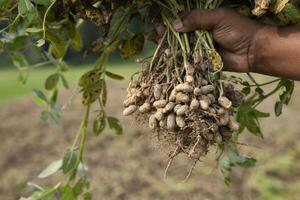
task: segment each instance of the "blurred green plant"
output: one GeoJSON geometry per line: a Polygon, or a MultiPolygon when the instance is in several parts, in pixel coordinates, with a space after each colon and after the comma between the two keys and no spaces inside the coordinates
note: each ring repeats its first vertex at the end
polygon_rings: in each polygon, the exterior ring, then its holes
{"type": "Polygon", "coordinates": [[[261,166],[259,171],[251,176],[250,175],[249,182],[250,187],[258,191],[262,198],[266,200],[269,199],[279,200],[280,199],[297,199],[300,193],[300,181],[292,177],[297,176],[299,169],[299,165],[300,147],[298,142],[296,142],[296,145],[283,155],[279,154],[273,157],[271,162],[266,163],[261,166]]]}

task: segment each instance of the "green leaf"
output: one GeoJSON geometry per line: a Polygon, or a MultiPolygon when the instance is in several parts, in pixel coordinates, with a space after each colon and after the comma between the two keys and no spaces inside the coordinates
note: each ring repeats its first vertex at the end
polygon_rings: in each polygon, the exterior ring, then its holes
{"type": "Polygon", "coordinates": [[[257,136],[261,136],[262,137],[261,131],[259,126],[257,122],[253,119],[249,119],[247,122],[246,127],[250,132],[257,136]]]}
{"type": "Polygon", "coordinates": [[[3,53],[4,49],[4,42],[1,38],[0,40],[0,53],[3,53]]]}
{"type": "Polygon", "coordinates": [[[233,165],[237,163],[241,163],[245,161],[245,157],[243,157],[237,154],[237,152],[230,152],[228,156],[230,160],[231,163],[232,161],[233,165]]]}
{"type": "Polygon", "coordinates": [[[52,103],[51,105],[51,109],[50,116],[52,120],[56,123],[58,123],[59,120],[61,115],[61,111],[57,104],[56,103],[52,103]]]}
{"type": "Polygon", "coordinates": [[[239,155],[235,152],[231,152],[229,155],[230,162],[234,165],[237,164],[242,167],[245,168],[254,167],[257,161],[255,160],[257,159],[241,156],[239,155]]]}
{"type": "Polygon", "coordinates": [[[123,20],[126,16],[126,12],[125,12],[124,8],[121,7],[115,11],[112,18],[110,22],[110,26],[111,28],[109,29],[108,38],[112,38],[111,39],[117,36],[116,34],[119,32],[122,32],[126,27],[125,22],[124,24],[123,20]]]}
{"type": "Polygon", "coordinates": [[[257,162],[257,160],[253,158],[244,157],[244,161],[242,162],[238,162],[238,165],[244,168],[250,168],[255,166],[257,162]]]}
{"type": "Polygon", "coordinates": [[[128,31],[132,33],[137,34],[143,33],[144,29],[143,30],[144,25],[142,21],[141,22],[141,17],[140,15],[136,15],[136,16],[132,18],[130,22],[129,22],[127,27],[128,31]]]}
{"type": "Polygon", "coordinates": [[[242,104],[239,108],[237,114],[237,122],[239,122],[240,126],[240,132],[245,128],[246,128],[252,133],[257,136],[263,137],[262,132],[261,134],[260,126],[258,120],[258,118],[262,118],[269,117],[269,113],[266,113],[259,111],[252,107],[253,106],[252,103],[253,98],[250,98],[242,104]]]}
{"type": "Polygon", "coordinates": [[[289,102],[292,96],[294,89],[295,85],[294,81],[286,79],[284,79],[279,83],[279,87],[284,87],[284,89],[280,96],[280,100],[283,104],[288,105],[289,102]]]}
{"type": "Polygon", "coordinates": [[[60,74],[61,79],[64,87],[66,88],[64,89],[69,89],[70,88],[68,82],[63,74],[60,74]]]}
{"type": "Polygon", "coordinates": [[[80,162],[78,166],[77,170],[81,178],[82,177],[86,177],[87,175],[88,167],[81,162],[80,162]]]}
{"type": "Polygon", "coordinates": [[[233,164],[230,160],[231,159],[225,158],[223,159],[222,159],[220,163],[223,169],[225,169],[227,171],[231,171],[231,169],[234,165],[233,164]]]}
{"type": "Polygon", "coordinates": [[[124,80],[124,77],[120,75],[107,71],[104,73],[109,77],[115,80],[124,80]]]}
{"type": "Polygon", "coordinates": [[[232,181],[231,177],[227,176],[225,176],[224,175],[223,180],[226,186],[230,186],[230,185],[232,181]]]}
{"type": "Polygon", "coordinates": [[[120,49],[121,51],[121,55],[124,60],[129,59],[131,56],[136,55],[142,52],[144,45],[144,43],[145,39],[143,34],[138,34],[131,39],[124,42],[120,49]]]}
{"type": "Polygon", "coordinates": [[[107,119],[110,129],[115,130],[116,134],[120,135],[123,134],[123,129],[121,125],[120,126],[120,122],[117,118],[111,117],[107,117],[107,119]]]}
{"type": "Polygon", "coordinates": [[[259,87],[258,86],[255,90],[257,94],[258,92],[259,96],[263,96],[264,94],[264,90],[259,87]]]}
{"type": "Polygon", "coordinates": [[[74,50],[79,51],[82,49],[83,45],[83,43],[80,32],[77,30],[74,36],[75,37],[71,39],[71,44],[74,49],[74,50]]]}
{"type": "Polygon", "coordinates": [[[24,67],[28,66],[28,64],[27,60],[23,54],[21,53],[15,53],[10,56],[15,67],[18,67],[16,68],[20,69],[24,67]]]}
{"type": "Polygon", "coordinates": [[[60,199],[63,200],[76,200],[76,197],[73,193],[72,187],[70,185],[66,185],[66,186],[61,187],[61,191],[62,195],[60,199]]]}
{"type": "Polygon", "coordinates": [[[268,113],[262,112],[258,110],[254,109],[253,108],[252,112],[249,113],[257,118],[266,118],[270,116],[270,114],[268,113]]]}
{"type": "Polygon", "coordinates": [[[249,87],[244,87],[242,90],[242,92],[246,95],[250,94],[251,90],[251,88],[249,87]]]}
{"type": "Polygon", "coordinates": [[[92,200],[92,194],[89,192],[87,192],[83,194],[83,200],[92,200]]]}
{"type": "Polygon", "coordinates": [[[90,184],[89,185],[89,181],[85,178],[81,178],[75,185],[73,188],[73,193],[75,197],[77,197],[81,194],[83,193],[84,189],[88,189],[90,184]]]}
{"type": "Polygon", "coordinates": [[[50,117],[50,113],[47,111],[45,110],[41,112],[41,116],[40,117],[42,121],[46,123],[46,121],[47,123],[50,117]]]}
{"type": "Polygon", "coordinates": [[[103,117],[99,118],[101,117],[96,117],[98,118],[94,120],[93,125],[93,131],[96,136],[99,136],[104,130],[106,126],[106,120],[104,115],[103,117]]]}
{"type": "Polygon", "coordinates": [[[28,0],[18,0],[18,10],[19,14],[24,15],[32,11],[34,8],[33,4],[28,0]]]}
{"type": "Polygon", "coordinates": [[[48,103],[48,101],[45,95],[42,91],[37,89],[33,89],[33,92],[36,96],[37,97],[41,100],[46,103],[48,103]]]}
{"type": "Polygon", "coordinates": [[[247,87],[251,87],[250,86],[249,82],[245,81],[241,83],[243,84],[242,85],[247,87]]]}
{"type": "Polygon", "coordinates": [[[107,86],[105,80],[102,80],[102,96],[101,97],[102,103],[105,107],[106,106],[108,93],[107,90],[107,86]]]}
{"type": "Polygon", "coordinates": [[[7,4],[8,4],[10,0],[0,0],[0,6],[5,7],[6,5],[7,4]]]}
{"type": "Polygon", "coordinates": [[[300,14],[295,6],[291,3],[287,3],[283,9],[277,16],[277,17],[281,22],[283,25],[287,25],[296,24],[300,22],[300,14]]]}
{"type": "Polygon", "coordinates": [[[26,46],[26,40],[27,42],[29,38],[28,37],[24,35],[20,35],[20,36],[15,37],[13,40],[7,43],[7,47],[10,52],[13,52],[13,50],[15,54],[21,54],[21,50],[25,50],[24,49],[26,46]]]}
{"type": "Polygon", "coordinates": [[[60,34],[53,31],[47,30],[46,33],[46,38],[50,43],[49,51],[53,54],[54,57],[59,58],[63,58],[66,52],[67,48],[66,39],[64,39],[63,35],[58,35],[60,34]]]}
{"type": "Polygon", "coordinates": [[[61,61],[60,63],[59,61],[58,67],[61,72],[67,72],[69,70],[69,66],[63,61],[61,61]]]}
{"type": "MultiPolygon", "coordinates": [[[[57,186],[52,187],[44,189],[43,190],[42,188],[38,186],[37,188],[40,189],[42,189],[41,191],[37,191],[33,193],[30,197],[27,198],[23,198],[23,197],[19,200],[23,199],[24,200],[42,200],[55,199],[54,196],[57,190],[56,188],[57,186]]],[[[32,185],[36,186],[38,185],[34,184],[32,185]]]]}
{"type": "Polygon", "coordinates": [[[58,94],[58,90],[56,87],[52,92],[50,98],[50,104],[53,105],[57,102],[58,94]]]}
{"type": "Polygon", "coordinates": [[[44,170],[38,175],[38,178],[45,178],[50,176],[57,172],[61,169],[63,161],[62,163],[62,160],[57,160],[59,161],[56,161],[52,163],[44,170]]]}
{"type": "Polygon", "coordinates": [[[25,72],[25,73],[21,71],[20,70],[17,78],[18,82],[22,83],[24,86],[26,84],[28,76],[28,72],[25,72]]]}
{"type": "Polygon", "coordinates": [[[282,102],[276,102],[275,106],[274,107],[275,114],[276,116],[280,116],[282,114],[283,104],[282,102]]]}
{"type": "Polygon", "coordinates": [[[65,174],[71,171],[76,169],[77,167],[77,153],[76,151],[72,149],[68,149],[65,153],[64,157],[63,158],[63,164],[62,169],[64,174],[65,174]]]}
{"type": "Polygon", "coordinates": [[[50,75],[46,80],[45,85],[45,89],[47,90],[51,90],[55,88],[56,88],[57,85],[59,80],[60,75],[57,73],[50,75]]]}

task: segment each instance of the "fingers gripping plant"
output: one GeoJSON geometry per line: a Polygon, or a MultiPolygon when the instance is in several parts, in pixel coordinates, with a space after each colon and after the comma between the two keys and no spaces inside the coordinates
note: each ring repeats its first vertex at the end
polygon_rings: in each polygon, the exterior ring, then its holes
{"type": "Polygon", "coordinates": [[[211,33],[202,30],[183,34],[175,32],[171,24],[172,20],[179,18],[182,11],[196,9],[214,9],[224,3],[249,16],[251,8],[256,15],[263,14],[270,10],[266,18],[272,18],[276,24],[293,24],[300,21],[297,9],[291,4],[287,2],[242,1],[237,4],[235,1],[209,0],[166,1],[162,0],[130,0],[126,1],[114,0],[88,0],[20,0],[16,1],[2,0],[0,4],[0,20],[5,26],[0,32],[0,49],[7,51],[14,64],[19,70],[19,80],[25,84],[31,71],[36,68],[51,64],[56,66],[55,72],[45,80],[45,88],[49,96],[40,90],[34,90],[37,99],[46,106],[41,116],[43,120],[59,122],[61,109],[57,103],[58,90],[61,84],[68,89],[69,85],[63,73],[69,69],[63,59],[69,46],[79,51],[83,48],[83,45],[79,28],[84,21],[88,20],[103,28],[104,33],[86,52],[101,52],[94,68],[82,75],[75,93],[80,92],[82,97],[82,104],[85,109],[81,123],[70,148],[66,150],[62,159],[53,163],[40,174],[39,178],[45,178],[59,171],[65,175],[57,185],[45,188],[38,186],[36,192],[26,199],[77,199],[81,197],[86,200],[92,198],[89,188],[90,183],[86,173],[86,166],[84,162],[84,153],[88,129],[88,121],[94,120],[92,129],[96,136],[100,135],[107,126],[118,134],[122,134],[123,130],[118,119],[109,115],[105,110],[107,99],[106,78],[122,80],[122,76],[109,72],[105,67],[111,51],[119,50],[122,58],[127,59],[142,52],[145,40],[156,40],[157,46],[151,57],[137,60],[143,69],[133,76],[127,90],[127,95],[124,101],[124,115],[134,115],[139,120],[145,122],[160,141],[172,149],[166,169],[166,173],[174,158],[182,152],[195,162],[186,178],[189,177],[196,163],[214,146],[220,150],[220,168],[226,184],[231,183],[227,173],[233,166],[252,167],[257,160],[239,155],[236,147],[240,134],[246,129],[255,135],[262,137],[258,119],[268,117],[269,114],[257,110],[257,106],[272,94],[279,93],[279,99],[275,106],[276,116],[281,114],[283,105],[289,104],[294,86],[293,81],[282,79],[260,84],[249,74],[250,82],[224,74],[222,60],[215,47],[211,33]],[[161,37],[156,37],[155,26],[163,23],[166,29],[161,37]],[[97,105],[97,114],[94,119],[90,118],[92,104],[97,105]],[[34,53],[38,59],[35,64],[27,58],[28,52],[34,53]],[[269,92],[264,91],[263,87],[270,84],[278,84],[269,92]]]}

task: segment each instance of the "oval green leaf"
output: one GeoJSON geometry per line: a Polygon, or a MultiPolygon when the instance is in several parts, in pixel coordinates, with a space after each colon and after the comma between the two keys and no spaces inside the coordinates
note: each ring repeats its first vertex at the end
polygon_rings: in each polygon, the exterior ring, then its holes
{"type": "Polygon", "coordinates": [[[50,90],[54,89],[57,85],[59,80],[59,76],[60,77],[58,73],[57,73],[50,75],[46,80],[45,84],[45,88],[46,90],[50,90]]]}

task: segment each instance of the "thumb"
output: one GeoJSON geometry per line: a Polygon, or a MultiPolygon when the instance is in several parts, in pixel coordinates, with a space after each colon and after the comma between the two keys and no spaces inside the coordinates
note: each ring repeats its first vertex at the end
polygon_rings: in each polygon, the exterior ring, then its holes
{"type": "Polygon", "coordinates": [[[183,32],[188,32],[196,30],[209,30],[213,29],[219,24],[220,20],[220,14],[219,9],[212,10],[196,9],[198,10],[193,10],[189,12],[187,12],[180,18],[182,19],[178,19],[173,22],[173,26],[176,31],[183,32]]]}

